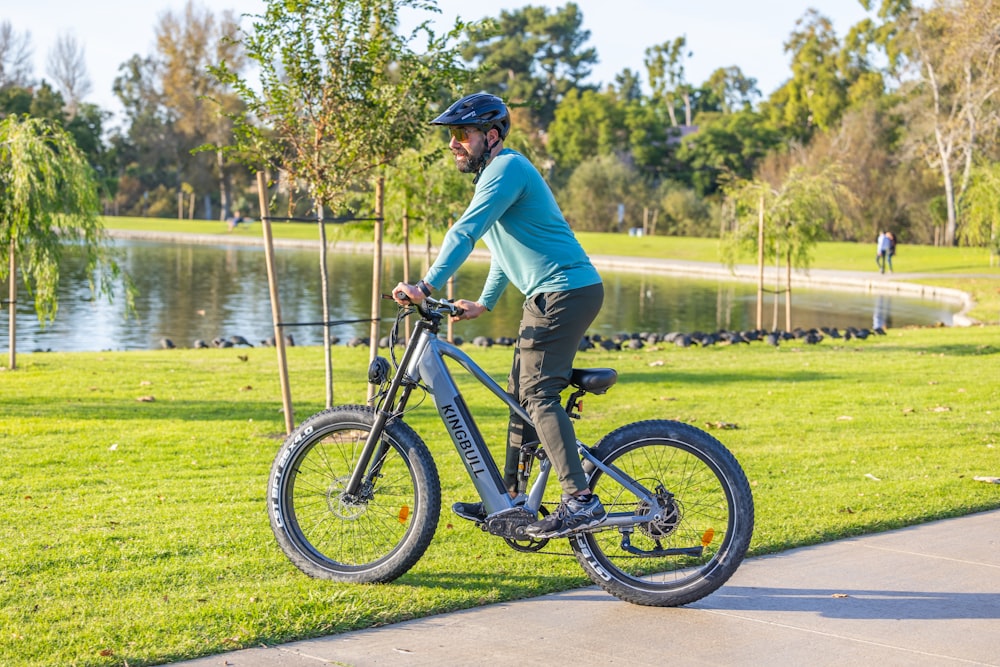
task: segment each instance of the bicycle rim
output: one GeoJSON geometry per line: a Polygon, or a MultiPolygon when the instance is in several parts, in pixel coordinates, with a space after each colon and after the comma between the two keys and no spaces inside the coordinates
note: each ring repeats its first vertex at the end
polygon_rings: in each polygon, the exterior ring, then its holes
{"type": "Polygon", "coordinates": [[[377,571],[381,565],[391,562],[400,551],[412,549],[409,545],[420,498],[412,467],[400,444],[387,436],[388,449],[381,461],[374,488],[364,492],[361,501],[348,501],[342,493],[354,468],[355,458],[362,448],[370,429],[361,425],[342,424],[322,430],[299,445],[281,477],[280,531],[286,542],[296,553],[292,559],[298,566],[314,576],[326,576],[377,571]]]}
{"type": "MultiPolygon", "coordinates": [[[[591,577],[612,594],[638,604],[666,606],[683,605],[706,596],[724,583],[740,565],[749,544],[753,521],[752,497],[746,479],[732,455],[711,436],[679,424],[680,435],[654,434],[647,424],[645,430],[612,450],[606,460],[651,491],[659,490],[669,509],[658,520],[637,524],[629,535],[630,546],[644,555],[638,555],[623,548],[623,531],[612,527],[571,538],[578,559],[591,577]]],[[[609,513],[646,514],[646,504],[598,470],[590,481],[609,513]]]]}

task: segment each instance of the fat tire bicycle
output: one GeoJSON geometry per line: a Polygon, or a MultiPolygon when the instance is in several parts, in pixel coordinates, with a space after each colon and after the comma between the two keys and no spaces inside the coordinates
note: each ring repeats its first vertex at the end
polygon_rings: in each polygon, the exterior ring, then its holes
{"type": "MultiPolygon", "coordinates": [[[[521,446],[516,497],[512,498],[470,410],[444,361],[450,358],[529,424],[527,412],[462,350],[438,336],[442,320],[463,311],[450,301],[428,298],[419,305],[401,306],[389,340],[392,362],[378,356],[369,367],[369,382],[379,387],[374,404],[332,407],[309,417],[288,436],[277,453],[270,472],[267,499],[270,524],[278,544],[293,564],[310,576],[349,583],[388,583],[403,575],[426,553],[440,518],[441,492],[437,466],[425,442],[404,420],[414,389],[429,393],[488,515],[476,524],[520,552],[541,552],[550,540],[530,538],[524,528],[548,512],[543,499],[552,465],[538,441],[521,446]],[[398,361],[395,352],[403,320],[415,313],[420,315],[398,361]]],[[[567,536],[571,550],[588,577],[605,591],[631,603],[653,606],[686,605],[714,592],[731,577],[745,557],[753,533],[754,509],[752,494],[744,472],[731,452],[713,436],[683,422],[656,419],[627,424],[610,432],[592,446],[577,442],[591,490],[599,494],[609,515],[600,525],[567,536]]],[[[604,394],[618,379],[611,368],[573,369],[566,411],[578,419],[583,394],[604,394]]]]}

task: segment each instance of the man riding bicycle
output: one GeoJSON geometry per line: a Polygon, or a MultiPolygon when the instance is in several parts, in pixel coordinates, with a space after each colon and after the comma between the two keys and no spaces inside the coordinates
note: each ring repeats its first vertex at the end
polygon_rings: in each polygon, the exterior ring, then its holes
{"type": "MultiPolygon", "coordinates": [[[[499,97],[480,92],[458,100],[431,123],[450,128],[450,147],[459,171],[474,174],[475,193],[467,209],[445,236],[440,253],[422,280],[415,285],[400,282],[392,294],[403,292],[411,303],[418,303],[445,284],[470,255],[477,241],[482,238],[491,252],[491,266],[481,294],[476,301],[459,300],[455,303],[466,311],[459,319],[474,319],[494,307],[509,282],[526,296],[507,390],[526,408],[535,429],[512,413],[509,420],[504,482],[512,496],[517,492],[517,469],[521,445],[539,439],[552,463],[564,492],[558,510],[527,527],[527,533],[537,539],[561,537],[600,524],[606,517],[605,509],[590,489],[579,458],[572,420],[560,404],[560,394],[569,384],[574,358],[581,339],[601,308],[604,292],[601,278],[571,230],[543,177],[523,155],[503,146],[511,125],[509,110],[499,97]]],[[[487,517],[482,503],[455,503],[452,510],[464,518],[481,522],[487,517]]]]}

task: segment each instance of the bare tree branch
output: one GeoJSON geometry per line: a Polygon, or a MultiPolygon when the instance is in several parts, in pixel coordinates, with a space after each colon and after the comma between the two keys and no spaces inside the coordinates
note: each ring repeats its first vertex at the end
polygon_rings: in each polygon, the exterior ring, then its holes
{"type": "Polygon", "coordinates": [[[47,72],[66,102],[68,112],[71,117],[75,115],[80,103],[92,91],[92,85],[88,75],[85,60],[85,51],[83,46],[72,33],[64,33],[58,37],[54,46],[48,55],[47,64],[47,72]]]}
{"type": "Polygon", "coordinates": [[[17,33],[9,21],[2,21],[0,25],[0,88],[11,86],[28,87],[32,82],[32,60],[31,37],[30,32],[17,33]]]}

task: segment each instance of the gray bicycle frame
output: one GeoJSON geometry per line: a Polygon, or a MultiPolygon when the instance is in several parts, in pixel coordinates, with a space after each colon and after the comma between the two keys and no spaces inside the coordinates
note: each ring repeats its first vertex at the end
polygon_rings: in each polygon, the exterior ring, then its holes
{"type": "MultiPolygon", "coordinates": [[[[421,380],[431,393],[437,410],[489,515],[521,505],[537,515],[551,468],[551,462],[546,458],[542,460],[537,477],[526,496],[512,499],[507,491],[496,464],[445,362],[445,358],[452,358],[493,393],[527,424],[534,426],[529,415],[513,396],[504,390],[463,351],[427,330],[418,328],[418,337],[405,371],[406,381],[415,383],[421,380]]],[[[598,460],[583,443],[577,440],[578,449],[584,462],[600,469],[646,503],[649,513],[640,516],[633,512],[609,515],[602,527],[627,526],[650,521],[659,513],[660,505],[653,494],[621,471],[598,460]]]]}

